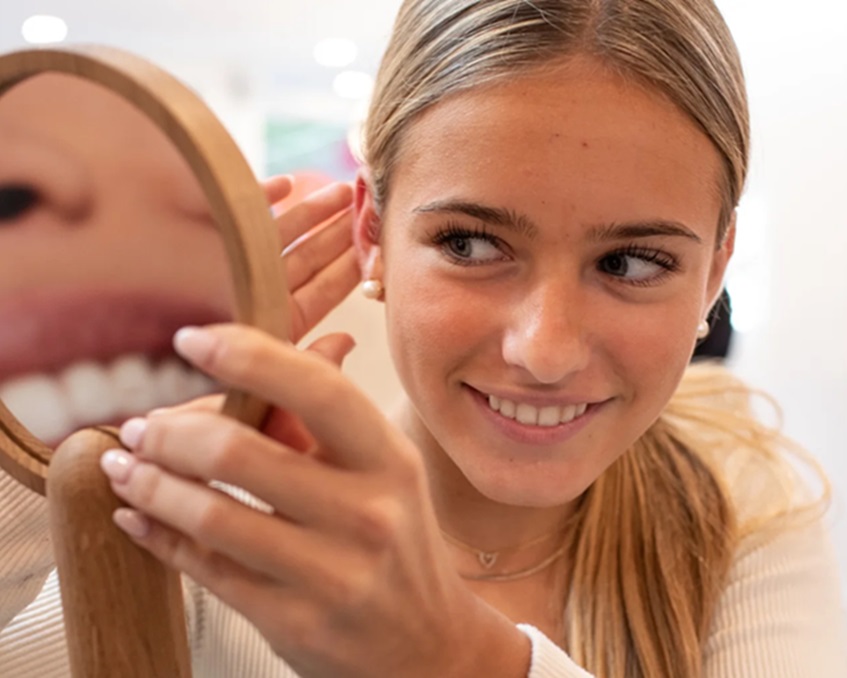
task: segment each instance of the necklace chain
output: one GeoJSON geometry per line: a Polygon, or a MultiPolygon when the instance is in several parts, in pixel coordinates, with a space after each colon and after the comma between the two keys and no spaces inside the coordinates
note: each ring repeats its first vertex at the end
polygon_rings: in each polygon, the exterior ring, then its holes
{"type": "Polygon", "coordinates": [[[536,564],[515,571],[498,573],[490,572],[497,562],[501,554],[506,552],[515,553],[526,549],[548,540],[555,535],[560,534],[561,530],[557,529],[518,545],[494,551],[484,551],[468,545],[442,530],[442,534],[445,541],[469,553],[474,554],[485,572],[473,574],[460,573],[461,577],[468,580],[479,581],[506,582],[528,577],[549,567],[565,553],[565,546],[561,547],[536,564]]]}

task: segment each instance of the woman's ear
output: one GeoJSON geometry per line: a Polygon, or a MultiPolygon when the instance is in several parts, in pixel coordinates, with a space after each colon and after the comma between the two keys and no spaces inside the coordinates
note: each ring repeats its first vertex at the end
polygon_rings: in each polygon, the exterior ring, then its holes
{"type": "Polygon", "coordinates": [[[373,280],[382,282],[383,272],[383,267],[381,245],[381,221],[375,204],[368,169],[360,169],[355,180],[353,240],[358,259],[363,281],[373,280]]]}
{"type": "Polygon", "coordinates": [[[724,288],[724,281],[726,270],[735,248],[736,225],[737,212],[733,212],[730,222],[728,226],[722,242],[714,254],[708,284],[707,294],[708,306],[707,311],[713,307],[720,297],[724,288]]]}

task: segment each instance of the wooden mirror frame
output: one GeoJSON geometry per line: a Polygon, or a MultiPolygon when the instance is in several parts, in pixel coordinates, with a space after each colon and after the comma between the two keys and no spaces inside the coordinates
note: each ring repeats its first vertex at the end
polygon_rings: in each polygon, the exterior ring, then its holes
{"type": "MultiPolygon", "coordinates": [[[[215,116],[195,94],[171,75],[141,58],[114,48],[99,46],[72,46],[59,49],[37,49],[15,52],[0,56],[0,97],[8,89],[33,76],[48,72],[65,73],[99,84],[130,102],[167,135],[188,162],[203,190],[225,245],[235,290],[235,321],[255,326],[281,338],[289,338],[289,327],[279,242],[267,202],[259,184],[237,146],[215,116]]],[[[26,486],[43,495],[52,450],[24,427],[0,401],[0,467],[26,486]]],[[[257,424],[265,413],[265,406],[247,394],[231,391],[227,395],[223,411],[248,423],[257,424]]]]}
{"type": "MultiPolygon", "coordinates": [[[[191,667],[180,577],[132,542],[112,524],[112,512],[120,505],[98,463],[104,450],[121,445],[114,430],[95,427],[76,432],[53,451],[24,427],[0,401],[0,467],[30,489],[47,495],[51,538],[60,581],[70,669],[73,678],[191,678],[191,667]]],[[[0,56],[0,94],[34,75],[50,72],[70,74],[101,85],[129,101],[169,137],[188,162],[201,185],[225,245],[235,292],[235,320],[257,327],[279,338],[289,338],[289,317],[279,239],[265,195],[232,138],[199,98],[172,76],[144,60],[120,50],[97,46],[78,46],[59,49],[27,50],[0,56]]],[[[229,390],[222,411],[251,425],[259,425],[268,406],[247,393],[229,390]]]]}

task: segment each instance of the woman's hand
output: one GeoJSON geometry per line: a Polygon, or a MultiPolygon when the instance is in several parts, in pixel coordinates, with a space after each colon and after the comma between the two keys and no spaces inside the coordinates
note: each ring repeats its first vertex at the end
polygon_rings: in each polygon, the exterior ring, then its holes
{"type": "Polygon", "coordinates": [[[263,187],[274,212],[280,236],[285,263],[292,331],[292,340],[296,343],[346,297],[359,281],[360,275],[352,243],[353,201],[353,188],[347,183],[330,183],[289,206],[297,179],[289,176],[277,176],[264,181],[263,187]]]}
{"type": "Polygon", "coordinates": [[[528,640],[507,620],[470,593],[452,567],[438,529],[419,452],[324,355],[343,354],[350,346],[344,335],[326,340],[316,351],[302,351],[249,327],[225,325],[179,333],[175,344],[182,356],[221,382],[256,394],[277,407],[273,438],[212,411],[171,411],[123,425],[122,439],[136,454],[113,450],[103,458],[115,492],[134,508],[118,510],[116,520],[140,545],[205,586],[255,624],[274,650],[303,676],[525,676],[529,659],[528,640]],[[268,505],[268,512],[251,508],[207,485],[211,480],[243,488],[268,505]]]}

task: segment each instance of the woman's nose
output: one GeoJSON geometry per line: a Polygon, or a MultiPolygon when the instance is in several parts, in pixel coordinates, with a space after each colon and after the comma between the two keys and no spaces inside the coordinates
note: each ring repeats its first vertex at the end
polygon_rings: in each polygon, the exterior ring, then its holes
{"type": "Polygon", "coordinates": [[[586,367],[589,359],[586,319],[582,310],[584,306],[580,301],[576,292],[568,291],[568,287],[551,281],[535,290],[518,307],[514,308],[504,334],[502,351],[505,362],[527,371],[536,382],[544,384],[555,384],[586,367]]]}

